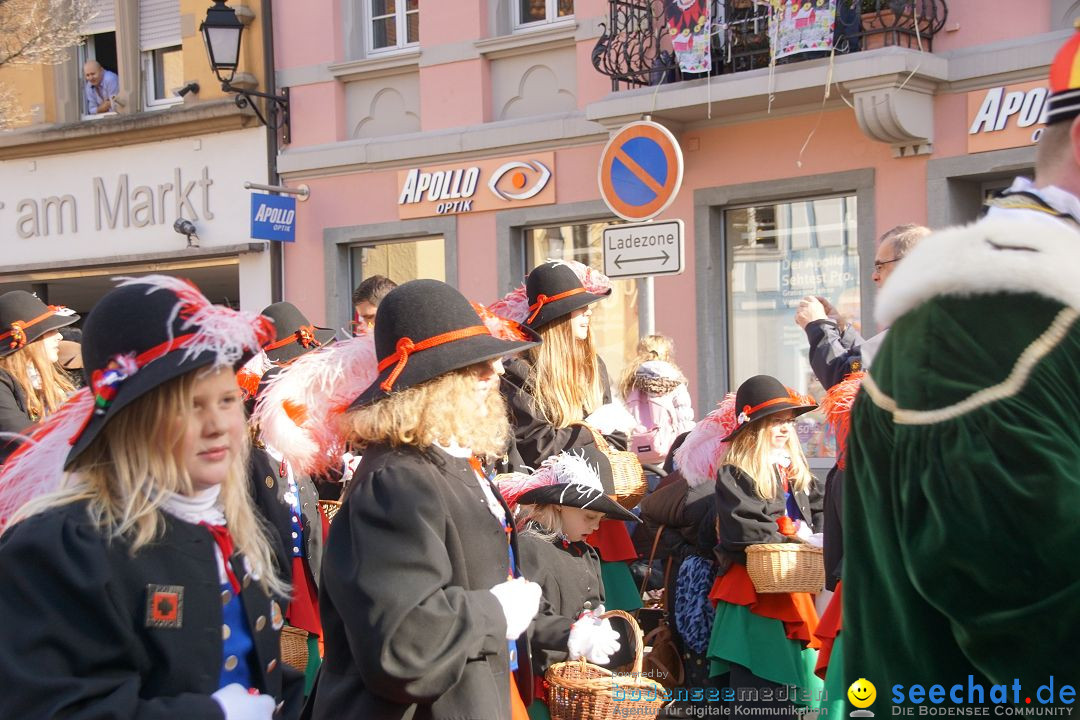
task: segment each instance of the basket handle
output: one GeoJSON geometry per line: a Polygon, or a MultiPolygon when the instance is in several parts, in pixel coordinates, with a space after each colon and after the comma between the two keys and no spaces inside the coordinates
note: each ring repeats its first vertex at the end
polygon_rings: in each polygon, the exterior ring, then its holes
{"type": "Polygon", "coordinates": [[[586,429],[592,436],[595,444],[600,451],[605,454],[609,454],[611,450],[610,446],[603,434],[596,428],[584,422],[583,422],[573,424],[579,425],[586,429]]]}
{"type": "Polygon", "coordinates": [[[643,636],[639,624],[631,614],[621,610],[610,610],[598,616],[602,619],[617,617],[627,622],[630,627],[632,636],[635,643],[635,653],[632,671],[635,674],[641,674],[643,667],[644,649],[643,636]]]}

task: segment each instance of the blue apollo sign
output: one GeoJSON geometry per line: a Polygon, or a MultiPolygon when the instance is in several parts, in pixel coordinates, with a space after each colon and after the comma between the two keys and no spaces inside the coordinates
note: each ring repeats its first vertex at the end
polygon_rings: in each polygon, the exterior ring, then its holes
{"type": "Polygon", "coordinates": [[[276,241],[295,242],[296,197],[255,193],[251,194],[251,238],[276,241]]]}

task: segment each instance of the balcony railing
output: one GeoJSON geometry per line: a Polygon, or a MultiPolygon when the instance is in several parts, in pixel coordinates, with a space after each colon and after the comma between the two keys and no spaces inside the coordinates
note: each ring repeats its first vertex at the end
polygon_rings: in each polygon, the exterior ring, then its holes
{"type": "MultiPolygon", "coordinates": [[[[691,74],[682,71],[674,51],[666,19],[666,8],[675,0],[609,0],[609,18],[591,56],[596,70],[612,78],[612,88],[646,86],[769,66],[771,56],[769,23],[770,8],[767,2],[760,4],[754,0],[711,0],[714,18],[720,18],[719,6],[723,6],[723,23],[716,22],[711,30],[711,72],[691,74]]],[[[932,37],[944,27],[947,14],[947,0],[837,0],[834,51],[839,54],[887,46],[932,49],[932,37]]],[[[791,63],[828,55],[827,50],[800,53],[777,59],[777,64],[791,63]]]]}

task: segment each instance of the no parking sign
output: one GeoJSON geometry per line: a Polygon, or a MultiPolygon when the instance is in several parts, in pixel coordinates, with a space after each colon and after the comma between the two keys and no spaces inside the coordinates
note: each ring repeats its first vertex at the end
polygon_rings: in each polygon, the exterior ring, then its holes
{"type": "Polygon", "coordinates": [[[680,189],[683,175],[683,157],[677,140],[667,128],[650,121],[637,121],[624,126],[609,140],[602,153],[598,175],[598,182],[602,198],[613,213],[626,220],[633,222],[648,220],[659,214],[671,204],[680,189]]]}

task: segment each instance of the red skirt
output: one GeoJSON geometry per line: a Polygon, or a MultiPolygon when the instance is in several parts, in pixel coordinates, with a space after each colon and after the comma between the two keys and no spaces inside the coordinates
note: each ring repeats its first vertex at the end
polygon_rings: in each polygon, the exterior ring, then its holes
{"type": "Polygon", "coordinates": [[[817,662],[815,668],[815,674],[821,678],[825,678],[832,650],[837,636],[842,629],[842,582],[838,581],[832,597],[822,617],[816,633],[820,643],[820,648],[817,662]]]}
{"type": "Polygon", "coordinates": [[[784,624],[786,636],[790,639],[802,641],[806,647],[819,648],[819,641],[815,632],[818,626],[818,618],[811,593],[776,593],[758,594],[754,587],[744,565],[734,563],[724,575],[716,579],[709,596],[715,606],[718,601],[749,607],[750,613],[779,620],[784,624]]]}
{"type": "Polygon", "coordinates": [[[636,560],[638,556],[625,525],[623,521],[605,519],[600,522],[598,530],[587,537],[586,542],[598,550],[601,558],[604,562],[612,562],[632,560],[636,560]]]}

